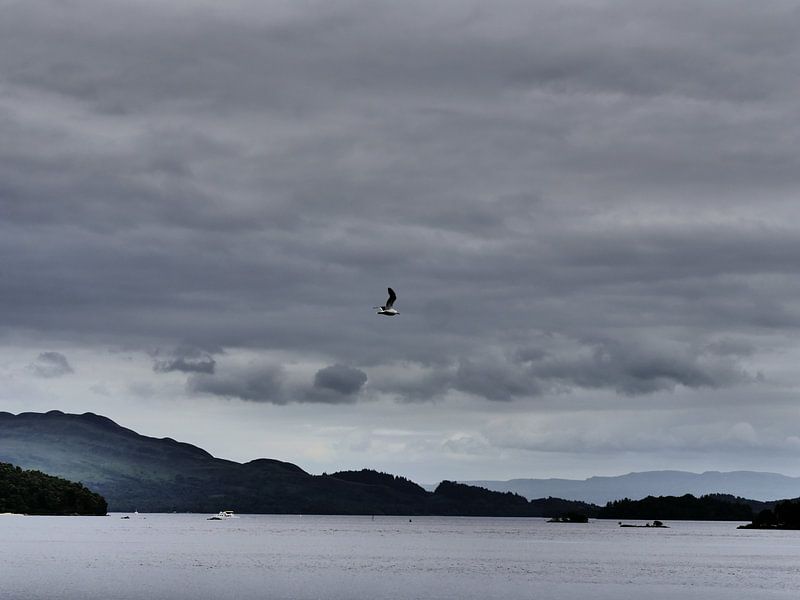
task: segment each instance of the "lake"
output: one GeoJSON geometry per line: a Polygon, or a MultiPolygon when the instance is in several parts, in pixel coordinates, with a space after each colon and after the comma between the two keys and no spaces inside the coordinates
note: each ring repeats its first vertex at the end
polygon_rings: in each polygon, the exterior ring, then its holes
{"type": "Polygon", "coordinates": [[[130,520],[113,513],[106,517],[0,517],[0,596],[11,600],[54,599],[76,600],[333,599],[349,600],[396,599],[640,599],[796,598],[800,589],[800,531],[736,530],[737,522],[669,522],[670,529],[618,528],[616,521],[593,521],[588,524],[550,524],[541,519],[437,517],[371,517],[244,515],[231,520],[207,521],[205,515],[171,514],[131,515],[130,520]]]}

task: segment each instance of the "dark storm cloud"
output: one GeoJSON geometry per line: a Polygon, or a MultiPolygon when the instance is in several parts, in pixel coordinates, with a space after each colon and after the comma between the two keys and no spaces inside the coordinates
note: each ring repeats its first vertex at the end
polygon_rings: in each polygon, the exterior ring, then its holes
{"type": "Polygon", "coordinates": [[[318,370],[314,378],[314,388],[322,390],[329,390],[342,395],[348,396],[353,395],[359,392],[367,381],[367,375],[359,369],[345,365],[336,364],[318,370]]]}
{"type": "Polygon", "coordinates": [[[362,370],[342,364],[335,364],[318,370],[315,374],[311,386],[295,392],[294,401],[330,404],[350,404],[363,399],[361,393],[367,381],[367,374],[362,370]]]}
{"type": "Polygon", "coordinates": [[[66,357],[62,353],[50,351],[40,353],[36,360],[27,367],[34,375],[44,378],[56,378],[74,372],[66,357]]]}
{"type": "Polygon", "coordinates": [[[563,388],[604,389],[632,396],[683,387],[695,389],[734,386],[751,381],[737,361],[757,355],[767,337],[800,328],[796,191],[800,182],[796,90],[800,15],[793,3],[608,2],[595,4],[548,2],[366,4],[226,3],[225,7],[182,2],[114,4],[83,0],[72,3],[13,3],[0,23],[0,137],[0,252],[3,256],[2,333],[28,331],[75,340],[94,338],[145,347],[177,345],[314,353],[317,364],[332,364],[293,397],[276,365],[221,372],[211,354],[158,356],[153,369],[189,373],[189,391],[273,403],[361,397],[365,373],[341,365],[356,364],[370,372],[370,388],[408,400],[428,400],[453,390],[496,401],[535,398],[563,388]],[[388,284],[397,289],[400,317],[377,319],[369,308],[383,301],[388,284]],[[418,380],[389,377],[392,365],[420,371],[418,380]]]}

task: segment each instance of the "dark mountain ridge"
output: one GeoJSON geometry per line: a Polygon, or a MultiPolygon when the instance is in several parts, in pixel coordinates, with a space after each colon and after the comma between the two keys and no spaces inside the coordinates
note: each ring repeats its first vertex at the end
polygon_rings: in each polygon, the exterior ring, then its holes
{"type": "Polygon", "coordinates": [[[514,494],[505,494],[468,486],[467,494],[453,493],[453,485],[445,485],[432,493],[404,478],[368,470],[313,476],[294,464],[271,459],[257,459],[243,464],[217,458],[190,444],[144,436],[93,413],[78,415],[51,411],[47,413],[0,413],[0,461],[79,482],[106,498],[110,511],[171,512],[216,512],[224,508],[246,513],[373,514],[408,514],[550,516],[549,510],[581,510],[583,505],[566,501],[534,503],[514,494]]]}
{"type": "Polygon", "coordinates": [[[761,502],[723,494],[650,496],[641,500],[629,500],[624,485],[606,506],[549,496],[531,499],[509,490],[496,490],[444,480],[431,492],[405,478],[372,470],[346,471],[315,476],[290,463],[264,458],[242,463],[216,458],[201,448],[169,438],[146,437],[91,412],[80,415],[51,411],[47,413],[0,413],[0,461],[77,482],[105,497],[110,511],[172,512],[215,512],[225,509],[246,513],[369,514],[559,517],[570,514],[604,518],[695,519],[750,519],[752,515],[775,507],[775,502],[761,502]]]}

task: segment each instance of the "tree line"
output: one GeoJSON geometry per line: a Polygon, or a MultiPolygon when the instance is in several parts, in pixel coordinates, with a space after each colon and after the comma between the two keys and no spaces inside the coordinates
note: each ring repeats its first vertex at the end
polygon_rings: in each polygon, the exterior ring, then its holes
{"type": "Polygon", "coordinates": [[[15,513],[33,515],[107,515],[107,503],[103,497],[89,490],[81,484],[33,470],[25,470],[7,463],[0,463],[0,513],[15,513]]]}

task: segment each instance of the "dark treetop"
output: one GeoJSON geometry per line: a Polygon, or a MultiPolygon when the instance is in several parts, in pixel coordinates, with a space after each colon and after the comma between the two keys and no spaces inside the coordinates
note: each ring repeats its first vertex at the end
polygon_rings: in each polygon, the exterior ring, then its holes
{"type": "Polygon", "coordinates": [[[751,524],[739,527],[747,529],[775,529],[800,530],[800,500],[786,500],[776,504],[773,509],[765,509],[759,512],[753,520],[751,524]]]}
{"type": "Polygon", "coordinates": [[[0,513],[17,513],[35,515],[105,515],[107,511],[107,503],[103,497],[87,489],[81,484],[45,474],[38,471],[25,470],[7,463],[0,463],[0,513]]]}

